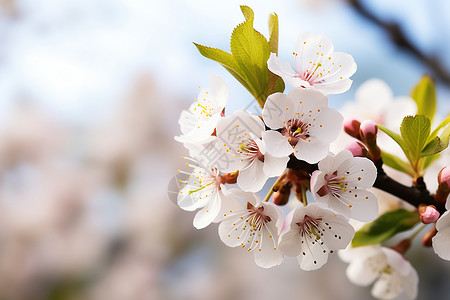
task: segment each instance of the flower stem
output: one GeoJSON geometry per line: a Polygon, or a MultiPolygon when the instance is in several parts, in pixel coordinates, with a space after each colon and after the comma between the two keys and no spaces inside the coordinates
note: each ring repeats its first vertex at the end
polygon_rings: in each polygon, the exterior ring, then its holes
{"type": "Polygon", "coordinates": [[[284,172],[283,174],[278,177],[278,178],[272,186],[267,194],[264,199],[263,202],[268,202],[268,201],[273,193],[275,188],[276,188],[281,181],[286,177],[286,173],[284,172]]]}

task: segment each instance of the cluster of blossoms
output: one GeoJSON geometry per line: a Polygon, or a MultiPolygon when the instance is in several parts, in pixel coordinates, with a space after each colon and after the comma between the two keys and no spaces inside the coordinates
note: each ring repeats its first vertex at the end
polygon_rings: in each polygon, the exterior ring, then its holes
{"type": "MultiPolygon", "coordinates": [[[[185,165],[193,170],[179,170],[177,203],[182,209],[190,211],[198,210],[194,219],[194,226],[199,229],[218,222],[219,237],[227,246],[244,248],[248,252],[253,252],[256,265],[267,268],[281,264],[284,256],[296,257],[302,270],[315,270],[323,266],[334,251],[341,250],[341,258],[350,263],[347,273],[350,280],[356,284],[367,285],[377,280],[372,291],[374,297],[386,299],[396,298],[403,290],[412,298],[416,298],[418,277],[412,265],[402,257],[402,252],[378,245],[356,248],[349,247],[356,233],[352,221],[369,222],[377,218],[379,213],[377,197],[370,191],[377,178],[377,168],[373,162],[381,161],[381,153],[376,143],[377,125],[369,120],[362,123],[355,120],[344,123],[344,117],[336,110],[329,107],[327,95],[346,92],[352,84],[350,77],[356,72],[356,64],[349,54],[334,52],[332,43],[326,36],[307,33],[300,36],[293,54],[294,68],[272,52],[267,62],[268,69],[293,88],[287,94],[276,92],[269,95],[263,104],[261,117],[243,109],[225,116],[228,91],[223,80],[212,74],[210,79],[211,89],[203,89],[187,111],[183,111],[179,119],[182,135],[175,137],[189,152],[185,165]],[[354,142],[344,150],[332,152],[330,146],[343,131],[343,127],[349,135],[357,138],[365,144],[354,142]],[[278,178],[262,201],[257,194],[271,177],[278,178]],[[291,198],[291,190],[296,196],[291,198]],[[286,209],[280,207],[287,204],[286,209]]],[[[439,214],[434,207],[420,207],[422,223],[437,223],[438,234],[433,238],[436,254],[448,260],[448,221],[447,212],[438,220],[439,214]]],[[[450,177],[444,172],[443,177],[450,177]]]]}

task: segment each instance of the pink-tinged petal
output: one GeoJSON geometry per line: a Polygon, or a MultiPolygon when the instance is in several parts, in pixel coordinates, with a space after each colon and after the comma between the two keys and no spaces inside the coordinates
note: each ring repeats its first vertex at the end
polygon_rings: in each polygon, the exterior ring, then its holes
{"type": "Polygon", "coordinates": [[[318,35],[310,33],[303,33],[298,38],[296,47],[294,51],[294,60],[296,69],[300,73],[307,70],[311,71],[311,72],[315,70],[317,66],[317,62],[322,62],[326,58],[333,52],[334,48],[332,43],[330,39],[323,35],[318,35]]]}
{"type": "Polygon", "coordinates": [[[237,183],[242,190],[249,192],[256,192],[260,191],[269,177],[264,172],[264,163],[259,160],[260,159],[255,159],[251,165],[244,169],[240,170],[239,177],[238,175],[237,183]]]}
{"type": "Polygon", "coordinates": [[[228,88],[226,84],[222,78],[217,75],[213,74],[210,74],[209,78],[210,82],[210,90],[211,95],[214,100],[214,101],[218,107],[224,108],[227,102],[228,96],[228,88]]]}
{"type": "Polygon", "coordinates": [[[293,257],[297,256],[301,254],[302,248],[302,244],[299,239],[299,230],[295,228],[291,230],[291,226],[294,226],[299,227],[295,224],[291,225],[288,225],[288,231],[284,232],[280,237],[279,248],[283,253],[285,255],[293,257]]]}
{"type": "Polygon", "coordinates": [[[300,139],[296,146],[294,148],[294,156],[300,160],[303,160],[309,163],[316,163],[322,159],[328,154],[329,144],[321,141],[314,137],[311,137],[306,140],[300,139]]]}
{"type": "Polygon", "coordinates": [[[259,243],[260,245],[253,249],[255,261],[257,265],[264,268],[269,268],[281,264],[283,260],[283,256],[282,252],[278,249],[276,237],[276,233],[272,232],[268,227],[264,227],[261,234],[261,238],[259,243]]]}
{"type": "Polygon", "coordinates": [[[263,133],[262,137],[265,144],[266,149],[268,153],[275,157],[288,157],[294,151],[288,140],[288,138],[283,136],[280,132],[269,130],[263,133]]]}
{"type": "Polygon", "coordinates": [[[450,228],[450,215],[449,217],[450,211],[446,211],[441,216],[436,223],[436,229],[439,230],[437,231],[442,230],[448,227],[450,228]]]}
{"type": "Polygon", "coordinates": [[[263,169],[265,174],[269,177],[271,177],[280,176],[285,170],[290,157],[283,157],[279,158],[275,157],[268,153],[264,156],[264,165],[263,169]]]}
{"type": "Polygon", "coordinates": [[[320,161],[318,165],[319,169],[322,171],[330,174],[337,170],[338,167],[345,161],[349,159],[353,158],[351,152],[347,150],[343,150],[336,155],[332,154],[329,155],[320,161]]]}
{"type": "Polygon", "coordinates": [[[319,195],[318,192],[323,186],[327,184],[327,182],[324,177],[325,177],[326,173],[319,171],[321,170],[316,170],[311,174],[310,187],[311,192],[315,200],[317,201],[317,198],[325,196],[323,195],[319,195]]]}
{"type": "Polygon", "coordinates": [[[310,130],[310,134],[316,136],[322,141],[327,142],[331,142],[335,140],[338,136],[342,130],[343,126],[343,117],[338,111],[328,108],[321,108],[323,109],[318,109],[318,111],[314,118],[313,122],[310,122],[315,125],[310,130]]]}
{"type": "Polygon", "coordinates": [[[349,265],[346,270],[346,274],[350,281],[355,284],[361,286],[367,286],[374,282],[379,276],[379,267],[385,267],[385,264],[377,265],[374,266],[372,261],[367,259],[356,259],[351,261],[349,265]]]}
{"type": "Polygon", "coordinates": [[[297,107],[302,106],[305,111],[314,110],[322,108],[328,108],[328,98],[320,92],[310,89],[296,88],[290,91],[288,95],[290,99],[292,99],[296,106],[297,107]]]}
{"type": "Polygon", "coordinates": [[[355,235],[355,231],[353,227],[349,223],[347,219],[343,216],[339,215],[330,214],[327,218],[324,217],[323,222],[325,226],[322,238],[321,238],[330,250],[337,250],[346,248],[350,243],[355,235]]]}
{"type": "Polygon", "coordinates": [[[435,253],[441,258],[445,260],[450,260],[450,227],[443,227],[445,228],[438,229],[438,230],[437,234],[433,237],[432,242],[433,248],[435,253]]]}
{"type": "Polygon", "coordinates": [[[419,278],[416,270],[412,267],[410,272],[403,280],[403,288],[406,294],[410,299],[414,299],[417,297],[418,291],[419,278]]]}
{"type": "Polygon", "coordinates": [[[399,253],[396,251],[389,248],[383,247],[381,249],[386,256],[387,261],[389,265],[403,276],[407,276],[410,272],[412,268],[411,264],[399,253]]]}
{"type": "Polygon", "coordinates": [[[221,207],[221,200],[218,194],[219,193],[215,193],[213,199],[210,199],[208,203],[205,207],[198,211],[194,218],[193,223],[194,227],[198,229],[201,229],[206,227],[214,221],[217,217],[220,211],[221,207]]]}
{"type": "Polygon", "coordinates": [[[403,278],[399,273],[395,272],[391,274],[382,273],[379,279],[375,283],[371,291],[372,296],[379,299],[391,299],[395,298],[400,295],[403,289],[403,278]]]}
{"type": "Polygon", "coordinates": [[[222,183],[221,188],[219,192],[219,196],[221,200],[221,207],[220,211],[218,215],[214,220],[213,223],[221,222],[223,219],[241,209],[242,209],[242,205],[241,201],[239,201],[236,195],[231,192],[228,192],[225,186],[222,183]]]}
{"type": "Polygon", "coordinates": [[[283,78],[286,77],[294,77],[298,74],[292,68],[289,63],[283,61],[279,59],[275,53],[271,53],[269,58],[267,62],[268,66],[268,69],[273,73],[283,78]]]}
{"type": "Polygon", "coordinates": [[[243,206],[242,210],[238,212],[232,217],[228,217],[223,220],[219,225],[218,230],[220,238],[224,244],[230,247],[242,246],[243,241],[245,237],[245,231],[242,229],[245,224],[245,217],[247,212],[243,206]]]}
{"type": "Polygon", "coordinates": [[[335,209],[339,212],[343,214],[348,213],[347,207],[349,207],[349,213],[350,211],[349,217],[358,221],[364,222],[368,222],[374,220],[378,215],[378,204],[377,197],[373,194],[365,190],[359,189],[353,189],[349,188],[346,192],[342,193],[340,200],[335,199],[334,203],[340,203],[340,206],[334,206],[333,209],[335,209]]]}
{"type": "Polygon", "coordinates": [[[376,179],[377,175],[377,170],[375,166],[372,161],[366,158],[362,157],[355,157],[343,162],[337,169],[339,174],[343,174],[348,182],[352,182],[355,186],[359,187],[366,188],[372,187],[376,179]]]}
{"type": "Polygon", "coordinates": [[[320,240],[316,240],[315,236],[305,235],[304,242],[302,246],[302,252],[297,257],[297,259],[301,268],[306,271],[315,270],[320,268],[327,262],[328,258],[329,249],[325,244],[321,244],[320,240]]]}
{"type": "Polygon", "coordinates": [[[284,126],[285,122],[291,118],[286,119],[285,113],[291,108],[292,112],[292,101],[289,96],[281,93],[275,93],[270,95],[269,95],[265,103],[262,114],[265,123],[269,128],[274,129],[278,129],[284,126]],[[288,108],[288,110],[285,109],[288,108]]]}

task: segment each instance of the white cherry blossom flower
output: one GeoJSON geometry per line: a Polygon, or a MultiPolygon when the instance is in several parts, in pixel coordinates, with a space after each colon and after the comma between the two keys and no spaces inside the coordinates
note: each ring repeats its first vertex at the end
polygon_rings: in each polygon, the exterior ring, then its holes
{"type": "Polygon", "coordinates": [[[331,94],[337,94],[345,92],[350,88],[352,81],[348,78],[356,72],[357,67],[351,55],[340,52],[334,52],[334,47],[330,39],[323,35],[318,35],[310,33],[304,33],[299,36],[296,47],[293,53],[294,71],[289,63],[280,60],[275,53],[271,53],[268,63],[268,67],[270,71],[278,75],[289,85],[293,87],[299,87],[307,89],[314,89],[321,92],[326,95],[331,94]]]}
{"type": "Polygon", "coordinates": [[[371,291],[372,296],[379,299],[392,299],[400,295],[404,291],[409,298],[414,299],[417,297],[418,282],[419,281],[417,273],[410,263],[399,253],[391,249],[376,245],[354,248],[350,248],[339,252],[340,258],[344,261],[350,263],[346,271],[347,276],[352,283],[362,286],[367,286],[376,281],[371,291]]]}
{"type": "Polygon", "coordinates": [[[227,246],[234,247],[240,246],[249,252],[253,251],[256,264],[261,267],[268,268],[280,264],[283,260],[283,255],[278,248],[278,238],[283,225],[282,211],[274,204],[260,201],[255,194],[235,191],[243,198],[244,202],[239,209],[229,211],[227,215],[219,225],[219,235],[221,239],[227,246]]]}
{"type": "Polygon", "coordinates": [[[232,115],[221,119],[217,125],[217,146],[227,158],[225,163],[217,164],[220,170],[226,172],[234,172],[239,169],[239,175],[236,183],[245,191],[256,192],[261,189],[269,177],[280,176],[285,169],[289,158],[285,157],[278,158],[273,156],[266,151],[266,144],[264,138],[261,139],[265,129],[265,125],[259,117],[244,110],[238,110],[232,115]]]}
{"type": "Polygon", "coordinates": [[[228,89],[224,81],[218,75],[210,74],[210,89],[201,89],[201,90],[198,96],[187,111],[182,112],[178,122],[183,135],[174,137],[176,140],[185,144],[187,143],[200,144],[206,143],[211,141],[215,138],[212,136],[217,123],[222,116],[223,118],[223,110],[226,104],[228,97],[228,89]]]}
{"type": "MultiPolygon", "coordinates": [[[[186,182],[179,181],[183,185],[177,196],[177,202],[180,208],[187,211],[192,211],[201,208],[196,214],[193,221],[193,225],[198,229],[204,228],[213,222],[219,222],[223,217],[224,211],[234,207],[239,200],[227,191],[223,181],[223,177],[216,168],[210,167],[203,168],[196,165],[186,182]]],[[[187,162],[186,166],[191,166],[187,162]]]]}
{"type": "Polygon", "coordinates": [[[433,237],[432,241],[432,245],[435,252],[441,258],[446,260],[450,260],[450,218],[449,214],[450,204],[450,194],[447,198],[445,207],[447,210],[438,220],[436,223],[437,234],[433,237]]]}
{"type": "Polygon", "coordinates": [[[315,91],[300,89],[292,89],[288,95],[279,93],[275,93],[269,96],[265,104],[263,111],[263,117],[265,124],[273,130],[271,131],[266,131],[263,136],[266,143],[266,147],[268,152],[277,157],[282,157],[287,156],[293,153],[296,158],[312,163],[316,163],[327,155],[330,143],[337,137],[342,129],[343,118],[338,111],[328,107],[328,98],[319,92],[315,91]],[[281,132],[275,130],[281,129],[281,132]]]}
{"type": "Polygon", "coordinates": [[[315,171],[312,175],[311,180],[311,191],[313,196],[316,201],[327,205],[332,209],[344,215],[356,220],[365,222],[370,221],[376,218],[378,214],[378,205],[376,196],[370,192],[366,190],[374,184],[377,176],[377,171],[375,166],[369,159],[360,157],[353,157],[350,151],[344,150],[335,156],[331,154],[319,162],[318,166],[319,170],[315,171]]]}
{"type": "Polygon", "coordinates": [[[345,249],[354,237],[355,231],[344,216],[338,215],[326,208],[316,203],[312,203],[305,207],[301,206],[296,208],[289,213],[286,219],[286,227],[280,237],[279,248],[286,256],[297,256],[300,267],[304,270],[314,270],[320,268],[327,262],[329,253],[333,253],[334,250],[345,249]]]}

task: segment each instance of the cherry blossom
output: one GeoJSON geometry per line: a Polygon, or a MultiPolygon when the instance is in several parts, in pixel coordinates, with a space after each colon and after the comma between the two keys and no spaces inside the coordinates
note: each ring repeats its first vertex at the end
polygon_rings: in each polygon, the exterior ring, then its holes
{"type": "Polygon", "coordinates": [[[416,271],[408,261],[404,259],[402,255],[394,250],[377,245],[346,249],[339,252],[340,258],[344,261],[350,263],[346,271],[349,280],[356,285],[367,286],[376,281],[371,291],[373,297],[380,299],[392,299],[400,295],[404,291],[409,298],[413,299],[417,297],[418,281],[418,276],[416,271]]]}
{"type": "MultiPolygon", "coordinates": [[[[211,167],[203,167],[195,166],[187,181],[185,182],[179,181],[183,185],[177,197],[177,202],[180,208],[187,211],[192,211],[201,208],[196,214],[193,221],[193,225],[198,229],[204,228],[213,222],[220,222],[223,216],[223,211],[234,207],[238,201],[232,194],[228,192],[224,184],[224,176],[220,175],[218,169],[211,167]],[[222,204],[226,202],[226,205],[222,204]]],[[[186,162],[187,167],[191,165],[186,162]]]]}
{"type": "Polygon", "coordinates": [[[279,249],[287,256],[297,256],[300,267],[304,270],[314,270],[320,268],[327,262],[329,253],[333,253],[334,250],[342,249],[346,248],[353,238],[355,233],[353,228],[345,217],[336,214],[330,210],[315,203],[305,206],[301,206],[296,208],[289,213],[286,219],[286,227],[280,237],[279,249]]]}
{"type": "Polygon", "coordinates": [[[176,140],[183,143],[190,143],[199,144],[210,142],[215,138],[212,136],[217,123],[222,116],[223,118],[223,111],[228,98],[228,89],[224,81],[218,75],[210,74],[210,81],[211,89],[201,89],[199,95],[191,105],[188,110],[182,112],[178,122],[183,135],[174,137],[176,140]]]}
{"type": "Polygon", "coordinates": [[[283,259],[283,255],[278,248],[278,244],[279,234],[282,228],[283,223],[282,212],[277,206],[271,203],[261,202],[255,194],[239,191],[234,192],[239,195],[244,200],[239,209],[230,210],[226,213],[227,215],[219,225],[219,235],[221,239],[227,246],[234,247],[240,246],[249,252],[253,251],[256,264],[261,267],[268,268],[280,264],[283,259]]]}
{"type": "Polygon", "coordinates": [[[450,260],[450,219],[449,215],[450,203],[450,194],[447,198],[445,207],[447,210],[438,220],[436,223],[437,234],[433,237],[432,241],[432,245],[435,252],[441,258],[446,260],[450,260]]]}
{"type": "Polygon", "coordinates": [[[375,166],[369,159],[360,157],[353,157],[350,151],[344,150],[335,156],[331,154],[319,162],[318,166],[319,170],[315,171],[312,175],[311,180],[311,191],[313,196],[316,201],[327,205],[332,209],[344,215],[356,220],[365,222],[370,221],[377,217],[378,211],[377,197],[366,189],[374,184],[377,175],[377,171],[375,166]]]}
{"type": "Polygon", "coordinates": [[[254,192],[259,191],[263,186],[269,177],[278,176],[285,170],[289,157],[274,157],[266,151],[266,144],[264,138],[261,139],[265,129],[265,125],[259,117],[244,110],[238,110],[232,115],[221,119],[217,125],[217,146],[227,158],[226,163],[218,164],[220,170],[226,172],[234,172],[239,169],[239,175],[237,181],[238,185],[244,190],[254,192]]]}
{"type": "Polygon", "coordinates": [[[270,71],[280,76],[289,85],[293,87],[299,87],[307,89],[314,89],[321,92],[326,95],[331,94],[337,94],[345,92],[350,88],[352,81],[348,78],[356,72],[357,67],[351,55],[340,52],[334,52],[334,47],[330,39],[323,35],[318,35],[310,33],[304,33],[299,36],[296,47],[293,53],[294,71],[290,64],[279,59],[275,53],[271,53],[268,63],[268,67],[270,71]]]}
{"type": "Polygon", "coordinates": [[[277,93],[270,95],[265,104],[263,111],[263,117],[265,124],[273,130],[267,131],[262,135],[266,143],[266,147],[268,152],[277,157],[282,157],[287,156],[293,153],[296,158],[312,163],[316,163],[327,155],[330,143],[338,136],[342,128],[343,117],[335,110],[328,107],[328,98],[319,92],[315,91],[300,89],[292,89],[288,95],[277,93]]]}

